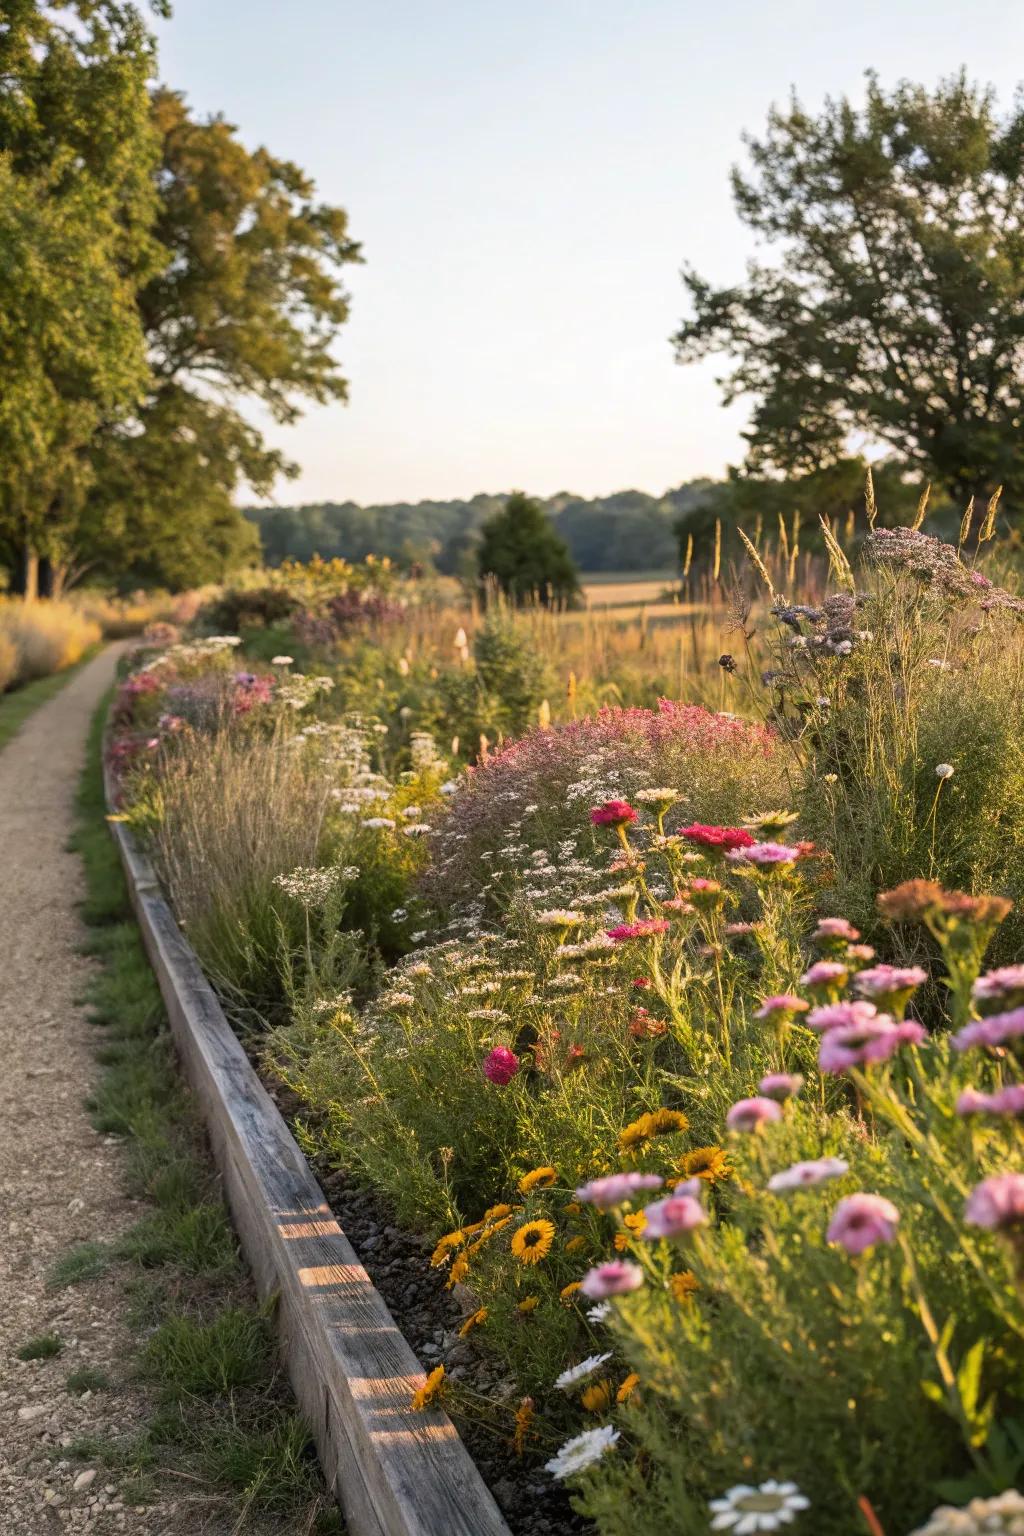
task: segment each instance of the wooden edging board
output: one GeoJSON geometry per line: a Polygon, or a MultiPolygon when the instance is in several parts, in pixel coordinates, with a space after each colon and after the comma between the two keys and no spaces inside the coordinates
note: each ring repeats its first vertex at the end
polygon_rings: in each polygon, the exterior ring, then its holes
{"type": "MultiPolygon", "coordinates": [[[[335,1218],[307,1162],[248,1059],[167,902],[151,864],[130,829],[115,820],[110,822],[149,959],[157,977],[181,1061],[201,1108],[239,1239],[261,1297],[276,1296],[280,1352],[301,1410],[308,1421],[328,1485],[342,1508],[351,1536],[511,1536],[505,1522],[450,1419],[438,1409],[411,1411],[410,1396],[424,1381],[423,1370],[335,1218]]],[[[116,804],[110,775],[105,776],[108,808],[116,804]]]]}

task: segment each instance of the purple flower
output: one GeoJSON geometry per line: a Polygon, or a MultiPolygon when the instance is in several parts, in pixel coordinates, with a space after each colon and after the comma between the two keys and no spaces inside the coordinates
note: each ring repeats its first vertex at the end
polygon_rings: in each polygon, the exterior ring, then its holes
{"type": "Polygon", "coordinates": [[[806,1025],[813,1030],[824,1033],[835,1028],[857,1028],[869,1025],[880,1015],[874,1004],[864,1001],[842,1001],[814,1008],[808,1015],[806,1025]]]}
{"type": "Polygon", "coordinates": [[[992,1001],[992,1000],[1017,1002],[1024,1001],[1024,965],[1018,964],[995,969],[977,978],[972,986],[972,996],[978,1001],[992,1001]]]}
{"type": "Polygon", "coordinates": [[[787,1169],[771,1176],[768,1181],[768,1189],[774,1192],[787,1191],[791,1189],[815,1186],[832,1179],[840,1177],[848,1171],[850,1165],[844,1160],[837,1157],[825,1157],[820,1159],[797,1162],[787,1169]]]}
{"type": "Polygon", "coordinates": [[[952,1045],[958,1052],[977,1046],[996,1046],[1024,1034],[1024,1007],[993,1014],[984,1019],[967,1024],[952,1037],[952,1045]]]}
{"type": "Polygon", "coordinates": [[[904,1021],[898,1024],[886,1015],[879,1015],[873,1022],[857,1027],[831,1029],[822,1036],[819,1049],[819,1069],[827,1073],[841,1073],[855,1066],[889,1059],[903,1044],[920,1044],[927,1034],[922,1026],[914,1021],[904,1021]]]}
{"type": "Polygon", "coordinates": [[[756,1010],[755,1017],[765,1020],[778,1021],[784,1018],[807,1010],[809,1005],[804,999],[792,994],[777,994],[764,999],[760,1008],[756,1010]]]}
{"type": "Polygon", "coordinates": [[[575,1191],[577,1199],[596,1206],[600,1209],[610,1209],[631,1199],[634,1194],[640,1191],[659,1189],[664,1181],[658,1175],[636,1172],[622,1172],[594,1179],[575,1191]]]}
{"type": "Polygon", "coordinates": [[[992,1230],[1017,1226],[1024,1222],[1024,1173],[1004,1173],[986,1178],[971,1193],[966,1203],[964,1220],[969,1224],[992,1230]]]}
{"type": "Polygon", "coordinates": [[[760,1081],[758,1085],[759,1094],[769,1098],[783,1101],[797,1094],[806,1082],[802,1074],[771,1073],[764,1076],[760,1081]]]}
{"type": "Polygon", "coordinates": [[[816,941],[827,940],[836,940],[850,942],[854,942],[860,938],[860,931],[853,926],[848,920],[842,917],[821,918],[811,937],[816,941]]]}
{"type": "Polygon", "coordinates": [[[643,1209],[647,1224],[640,1234],[645,1240],[670,1239],[681,1236],[698,1227],[707,1223],[707,1216],[698,1199],[691,1195],[677,1192],[643,1209]]]}
{"type": "Polygon", "coordinates": [[[726,1124],[729,1129],[745,1132],[755,1131],[763,1124],[779,1120],[782,1115],[781,1107],[775,1099],[763,1097],[751,1097],[736,1102],[727,1113],[726,1124]]]}
{"type": "Polygon", "coordinates": [[[840,987],[845,984],[848,974],[848,967],[840,961],[821,960],[813,963],[801,977],[801,984],[809,988],[830,990],[840,987]]]}
{"type": "Polygon", "coordinates": [[[767,841],[754,843],[747,847],[733,849],[727,853],[727,858],[730,862],[742,864],[749,862],[765,869],[793,864],[799,858],[799,850],[794,847],[774,842],[767,841]]]}
{"type": "Polygon", "coordinates": [[[960,1095],[956,1104],[956,1113],[962,1116],[975,1114],[1018,1115],[1024,1114],[1024,1084],[1007,1085],[991,1094],[987,1094],[972,1088],[965,1089],[960,1095]]]}
{"type": "Polygon", "coordinates": [[[892,1203],[883,1197],[874,1194],[859,1192],[839,1200],[828,1229],[827,1236],[829,1241],[841,1245],[852,1255],[857,1255],[880,1243],[888,1243],[894,1240],[900,1213],[892,1203]]]}
{"type": "Polygon", "coordinates": [[[865,997],[882,1001],[899,996],[907,996],[927,980],[927,974],[920,966],[896,967],[886,964],[880,964],[872,968],[861,970],[854,978],[854,988],[865,997]]]}
{"type": "Polygon", "coordinates": [[[500,1086],[506,1086],[520,1070],[520,1063],[515,1054],[504,1046],[497,1046],[488,1054],[482,1065],[482,1072],[488,1080],[500,1086]]]}
{"type": "Polygon", "coordinates": [[[643,1269],[634,1263],[618,1260],[612,1260],[591,1269],[586,1275],[580,1285],[581,1292],[593,1300],[602,1300],[612,1296],[628,1293],[639,1289],[644,1283],[643,1269]]]}

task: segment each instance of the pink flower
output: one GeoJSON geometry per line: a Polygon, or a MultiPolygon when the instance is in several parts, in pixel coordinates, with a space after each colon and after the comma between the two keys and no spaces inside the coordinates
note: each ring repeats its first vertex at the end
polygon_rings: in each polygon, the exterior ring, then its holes
{"type": "Polygon", "coordinates": [[[892,1203],[883,1197],[874,1194],[859,1192],[841,1199],[836,1208],[827,1231],[828,1240],[842,1246],[852,1255],[857,1255],[880,1243],[889,1243],[894,1240],[900,1213],[892,1203]]]}
{"type": "Polygon", "coordinates": [[[637,1264],[626,1261],[613,1260],[591,1269],[586,1275],[580,1285],[581,1292],[592,1299],[599,1300],[637,1290],[644,1284],[643,1270],[637,1264]]]}
{"type": "Polygon", "coordinates": [[[687,827],[679,829],[679,835],[711,852],[722,852],[727,853],[740,848],[754,847],[755,839],[745,828],[708,825],[695,823],[687,827]]]}
{"type": "Polygon", "coordinates": [[[636,820],[638,813],[628,802],[618,799],[612,799],[591,810],[590,819],[593,825],[600,826],[623,827],[636,820]]]}
{"type": "Polygon", "coordinates": [[[763,1076],[758,1085],[759,1094],[769,1098],[782,1101],[798,1094],[804,1084],[805,1078],[800,1074],[771,1073],[763,1076]]]}
{"type": "Polygon", "coordinates": [[[640,1235],[646,1240],[669,1239],[679,1237],[696,1228],[707,1223],[707,1216],[699,1200],[688,1194],[677,1192],[647,1207],[642,1211],[646,1219],[646,1225],[640,1235]]]}
{"type": "Polygon", "coordinates": [[[767,1186],[770,1191],[777,1192],[798,1188],[815,1186],[829,1180],[843,1176],[849,1170],[849,1164],[843,1159],[836,1157],[825,1157],[820,1159],[797,1162],[787,1169],[771,1176],[767,1186]]]}
{"type": "Polygon", "coordinates": [[[782,1115],[781,1107],[775,1099],[763,1097],[751,1097],[736,1102],[727,1113],[726,1124],[729,1129],[747,1132],[756,1130],[763,1124],[779,1120],[782,1115]]]}
{"type": "Polygon", "coordinates": [[[988,1229],[1002,1229],[1019,1225],[1024,1221],[1024,1173],[1004,1173],[986,1178],[972,1191],[966,1203],[964,1219],[968,1224],[988,1229]]]}
{"type": "Polygon", "coordinates": [[[850,944],[847,948],[845,954],[847,960],[868,962],[875,958],[876,951],[872,946],[865,944],[850,944]]]}
{"type": "Polygon", "coordinates": [[[972,996],[979,1001],[1024,1001],[1024,965],[1018,964],[995,969],[977,978],[972,986],[972,996]]]}
{"type": "Polygon", "coordinates": [[[643,919],[632,923],[619,925],[610,929],[606,930],[608,937],[617,942],[660,934],[668,931],[671,925],[667,919],[643,919]]]}
{"type": "Polygon", "coordinates": [[[504,1046],[495,1046],[482,1063],[482,1070],[486,1078],[497,1085],[506,1086],[520,1070],[520,1063],[515,1054],[504,1046]]]}
{"type": "Polygon", "coordinates": [[[848,967],[840,961],[821,960],[813,963],[801,977],[801,984],[812,989],[818,988],[827,989],[838,988],[845,984],[848,974],[848,967]]]}
{"type": "Polygon", "coordinates": [[[861,970],[854,978],[854,988],[864,996],[882,1001],[909,994],[927,980],[927,973],[923,968],[916,966],[899,968],[886,964],[880,964],[872,968],[861,970]]]}
{"type": "Polygon", "coordinates": [[[1016,1115],[1024,1114],[1024,1084],[1015,1084],[1003,1087],[992,1094],[987,1094],[972,1088],[965,1089],[958,1098],[956,1105],[956,1113],[962,1116],[977,1114],[1016,1115]]]}
{"type": "Polygon", "coordinates": [[[1008,1040],[1024,1035],[1024,1007],[990,1015],[986,1018],[966,1025],[951,1038],[954,1049],[961,1051],[977,1046],[998,1046],[1008,1040]]]}
{"type": "Polygon", "coordinates": [[[854,942],[860,938],[860,932],[846,919],[842,917],[821,918],[811,937],[815,940],[837,940],[849,942],[854,942]]]}
{"type": "Polygon", "coordinates": [[[756,1010],[755,1017],[765,1020],[780,1021],[783,1017],[806,1011],[809,1007],[807,1001],[795,995],[789,994],[777,994],[764,999],[760,1008],[756,1010]]]}
{"type": "Polygon", "coordinates": [[[634,1172],[621,1172],[596,1179],[575,1190],[576,1198],[602,1209],[610,1209],[630,1199],[638,1191],[659,1189],[664,1181],[657,1175],[634,1172]]]}
{"type": "Polygon", "coordinates": [[[835,1028],[856,1028],[870,1025],[879,1015],[878,1010],[874,1004],[864,1001],[842,1001],[813,1008],[805,1022],[810,1029],[823,1033],[835,1028]]]}
{"type": "Polygon", "coordinates": [[[762,868],[780,867],[794,863],[799,857],[798,849],[771,841],[753,843],[748,846],[734,848],[726,855],[730,862],[742,864],[748,862],[762,868]]]}
{"type": "Polygon", "coordinates": [[[846,1028],[840,1027],[829,1030],[822,1037],[819,1049],[819,1067],[822,1072],[841,1073],[855,1066],[889,1059],[904,1044],[918,1044],[925,1038],[926,1032],[922,1026],[914,1021],[904,1021],[898,1024],[887,1015],[879,1015],[873,1022],[857,1027],[846,1028]]]}

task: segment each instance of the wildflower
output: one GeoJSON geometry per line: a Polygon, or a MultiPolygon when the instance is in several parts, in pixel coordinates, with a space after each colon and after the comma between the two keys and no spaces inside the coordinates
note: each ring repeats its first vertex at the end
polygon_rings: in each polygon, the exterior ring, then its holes
{"type": "Polygon", "coordinates": [[[798,813],[784,810],[772,810],[753,816],[743,818],[743,825],[753,833],[759,834],[761,838],[771,839],[781,834],[798,819],[798,813]]]}
{"type": "Polygon", "coordinates": [[[936,777],[942,780],[949,780],[954,774],[954,766],[948,763],[938,763],[935,768],[936,777]]]}
{"type": "Polygon", "coordinates": [[[756,1131],[764,1124],[779,1120],[782,1115],[781,1107],[775,1099],[764,1097],[752,1097],[738,1101],[731,1107],[726,1116],[726,1124],[729,1129],[744,1132],[756,1131]]]}
{"type": "Polygon", "coordinates": [[[521,1399],[515,1414],[515,1421],[512,1445],[516,1455],[521,1457],[524,1453],[527,1441],[530,1436],[535,1407],[533,1398],[527,1396],[521,1399]]]}
{"type": "Polygon", "coordinates": [[[644,1282],[643,1271],[637,1264],[621,1260],[612,1260],[592,1268],[586,1275],[581,1283],[581,1292],[593,1300],[603,1300],[615,1295],[628,1293],[640,1288],[644,1282]]]}
{"type": "Polygon", "coordinates": [[[910,1536],[982,1536],[985,1532],[992,1536],[1014,1536],[1024,1528],[1024,1496],[1019,1491],[1011,1489],[990,1498],[975,1497],[963,1508],[959,1509],[945,1505],[934,1510],[927,1523],[910,1536]]]}
{"type": "Polygon", "coordinates": [[[787,1021],[796,1014],[807,1010],[809,1006],[806,1000],[792,994],[777,994],[764,999],[760,1007],[755,1013],[755,1017],[777,1023],[787,1021]]]}
{"type": "Polygon", "coordinates": [[[772,1532],[792,1523],[796,1515],[810,1507],[809,1500],[800,1493],[796,1484],[771,1479],[756,1487],[738,1484],[721,1497],[710,1501],[709,1508],[713,1517],[710,1524],[711,1531],[731,1531],[736,1536],[754,1536],[761,1532],[772,1532]]]}
{"type": "Polygon", "coordinates": [[[730,862],[740,864],[749,863],[754,865],[765,874],[792,865],[799,857],[799,851],[794,847],[774,842],[760,842],[732,850],[726,855],[730,862]]]}
{"type": "Polygon", "coordinates": [[[529,1295],[518,1303],[516,1309],[520,1314],[527,1315],[531,1313],[539,1304],[539,1297],[535,1295],[529,1295]]]}
{"type": "Polygon", "coordinates": [[[620,1151],[636,1150],[656,1136],[680,1133],[686,1130],[689,1124],[688,1117],[681,1112],[663,1109],[646,1113],[628,1125],[620,1132],[617,1143],[620,1151]]]}
{"type": "Polygon", "coordinates": [[[455,1285],[459,1284],[465,1279],[469,1272],[469,1265],[468,1260],[464,1254],[460,1254],[455,1259],[452,1265],[446,1285],[446,1289],[453,1289],[455,1285]]]}
{"type": "Polygon", "coordinates": [[[584,915],[577,911],[566,909],[549,909],[536,914],[535,920],[539,927],[566,930],[578,926],[584,922],[584,915]]]}
{"type": "Polygon", "coordinates": [[[1012,1084],[999,1089],[994,1094],[986,1094],[969,1087],[960,1094],[956,1104],[956,1113],[962,1116],[975,1114],[1012,1115],[1024,1115],[1024,1084],[1012,1084]]]}
{"type": "Polygon", "coordinates": [[[639,1191],[659,1189],[664,1181],[658,1175],[635,1172],[623,1172],[602,1177],[591,1181],[575,1191],[577,1199],[603,1210],[611,1209],[629,1200],[639,1191]]]}
{"type": "Polygon", "coordinates": [[[1024,965],[1016,964],[995,969],[978,977],[972,985],[972,995],[977,1002],[997,1001],[1015,1006],[1024,1001],[1024,965]]]}
{"type": "Polygon", "coordinates": [[[845,959],[855,962],[861,961],[865,964],[875,958],[876,951],[872,946],[865,944],[849,944],[845,952],[845,959]]]}
{"type": "Polygon", "coordinates": [[[569,1254],[578,1252],[585,1248],[586,1244],[586,1239],[578,1234],[568,1240],[565,1245],[565,1252],[569,1254]]]}
{"type": "Polygon", "coordinates": [[[466,1238],[465,1230],[459,1229],[443,1236],[437,1243],[430,1260],[431,1267],[439,1267],[446,1263],[456,1249],[464,1245],[466,1238]]]}
{"type": "Polygon", "coordinates": [[[511,1240],[511,1252],[523,1265],[535,1265],[549,1254],[555,1235],[555,1227],[549,1220],[542,1218],[522,1224],[514,1233],[511,1240]]]}
{"type": "Polygon", "coordinates": [[[642,1212],[626,1214],[623,1218],[625,1230],[616,1234],[614,1240],[614,1247],[617,1252],[623,1252],[628,1247],[630,1236],[640,1236],[646,1228],[646,1218],[642,1212]]]}
{"type": "Polygon", "coordinates": [[[827,993],[839,991],[846,982],[848,975],[848,967],[840,961],[821,960],[814,963],[800,978],[801,984],[812,990],[820,990],[827,993]]]}
{"type": "Polygon", "coordinates": [[[577,1292],[580,1292],[580,1282],[573,1281],[564,1286],[560,1291],[560,1300],[566,1305],[570,1304],[577,1292]]]}
{"type": "Polygon", "coordinates": [[[557,1182],[557,1172],[554,1167],[545,1165],[537,1168],[526,1174],[518,1181],[518,1191],[525,1195],[538,1188],[549,1188],[557,1182]]]}
{"type": "Polygon", "coordinates": [[[708,1146],[693,1149],[683,1155],[680,1166],[686,1179],[697,1179],[710,1184],[729,1177],[728,1154],[719,1146],[708,1146]]]}
{"type": "Polygon", "coordinates": [[[607,1378],[589,1386],[581,1393],[580,1402],[585,1411],[593,1413],[604,1413],[610,1405],[612,1396],[612,1384],[607,1378]]]}
{"type": "Polygon", "coordinates": [[[927,972],[919,966],[897,967],[885,964],[880,964],[875,967],[859,971],[854,979],[854,989],[863,996],[876,1001],[883,1007],[891,1007],[902,1010],[913,991],[927,980],[927,972]]]}
{"type": "Polygon", "coordinates": [[[962,1051],[975,1046],[997,1046],[1024,1035],[1024,1006],[990,1015],[980,1020],[969,1023],[952,1036],[951,1042],[955,1050],[962,1051]]]}
{"type": "Polygon", "coordinates": [[[615,1399],[618,1404],[624,1404],[629,1400],[640,1384],[640,1376],[635,1372],[631,1372],[624,1379],[616,1392],[615,1399]]]}
{"type": "Polygon", "coordinates": [[[594,1464],[615,1447],[621,1433],[608,1424],[597,1428],[586,1431],[564,1443],[553,1458],[545,1464],[545,1469],[560,1480],[570,1477],[594,1464]]]}
{"type": "Polygon", "coordinates": [[[279,655],[272,658],[271,664],[275,666],[287,666],[292,664],[294,659],[290,656],[284,655],[279,655]]]}
{"type": "Polygon", "coordinates": [[[831,1029],[823,1035],[819,1049],[819,1067],[822,1072],[839,1073],[855,1066],[889,1059],[904,1044],[918,1045],[926,1036],[925,1028],[914,1021],[896,1022],[887,1015],[880,1014],[876,1019],[859,1027],[831,1029]]]}
{"type": "Polygon", "coordinates": [[[643,919],[632,923],[618,925],[607,930],[608,937],[616,942],[661,934],[669,930],[671,925],[668,919],[643,919]]]}
{"type": "Polygon", "coordinates": [[[652,1019],[646,1009],[640,1008],[635,1011],[627,1027],[629,1035],[636,1039],[649,1039],[661,1037],[667,1033],[667,1024],[663,1021],[652,1019]]]}
{"type": "Polygon", "coordinates": [[[464,1322],[459,1329],[459,1336],[465,1338],[474,1328],[479,1326],[486,1321],[488,1314],[488,1309],[482,1306],[472,1313],[464,1322]]]}
{"type": "Polygon", "coordinates": [[[817,1007],[809,1013],[806,1022],[808,1028],[823,1033],[838,1027],[851,1028],[865,1025],[875,1020],[879,1015],[877,1007],[872,1003],[860,999],[860,1001],[841,1001],[817,1007]]]}
{"type": "Polygon", "coordinates": [[[754,846],[755,840],[749,831],[742,827],[728,827],[693,823],[688,827],[680,828],[679,835],[688,841],[702,847],[710,854],[725,854],[735,850],[754,846]]]}
{"type": "Polygon", "coordinates": [[[506,1086],[520,1070],[520,1063],[514,1053],[504,1046],[495,1046],[485,1059],[482,1065],[483,1074],[490,1081],[500,1086],[506,1086]]]}
{"type": "Polygon", "coordinates": [[[556,1379],[553,1384],[556,1389],[569,1390],[596,1373],[611,1357],[611,1351],[604,1353],[590,1356],[578,1364],[563,1371],[556,1379]]]}
{"type": "Polygon", "coordinates": [[[642,805],[651,805],[660,809],[666,810],[679,799],[679,793],[675,788],[657,787],[639,790],[634,794],[634,798],[642,805]]]}
{"type": "Polygon", "coordinates": [[[689,882],[685,889],[684,898],[694,908],[698,910],[713,911],[724,903],[725,893],[721,884],[716,880],[703,877],[696,877],[689,882]]]}
{"type": "Polygon", "coordinates": [[[783,1101],[798,1094],[804,1084],[805,1078],[800,1074],[771,1073],[766,1075],[760,1080],[758,1087],[759,1095],[783,1101]]]}
{"type": "Polygon", "coordinates": [[[426,1378],[423,1386],[412,1394],[410,1406],[415,1411],[424,1410],[433,1404],[443,1390],[445,1374],[445,1368],[442,1364],[432,1370],[426,1378]]]}
{"type": "Polygon", "coordinates": [[[767,1186],[769,1190],[776,1193],[798,1188],[812,1187],[829,1180],[843,1176],[849,1169],[849,1164],[843,1159],[836,1157],[825,1157],[820,1159],[797,1162],[785,1170],[775,1174],[769,1178],[767,1186]]]}
{"type": "Polygon", "coordinates": [[[853,926],[848,920],[842,917],[832,917],[820,920],[812,935],[812,939],[816,941],[829,940],[838,940],[846,942],[854,942],[860,938],[860,931],[853,926]]]}
{"type": "Polygon", "coordinates": [[[395,819],[383,816],[365,818],[361,823],[363,827],[374,830],[394,830],[396,825],[395,819]]]}
{"type": "Polygon", "coordinates": [[[975,1187],[966,1201],[964,1219],[968,1224],[992,1230],[999,1230],[1018,1226],[1024,1223],[1024,1174],[1009,1172],[988,1177],[975,1187]]]}
{"type": "Polygon", "coordinates": [[[587,1310],[586,1314],[587,1320],[594,1324],[599,1324],[605,1322],[611,1313],[611,1303],[603,1300],[587,1310]]]}
{"type": "Polygon", "coordinates": [[[632,986],[639,989],[646,989],[650,987],[651,983],[649,978],[641,976],[633,979],[632,986]]]}
{"type": "Polygon", "coordinates": [[[605,801],[601,806],[593,808],[590,813],[591,823],[595,826],[609,826],[615,828],[622,828],[636,820],[638,812],[627,802],[619,799],[605,801]]]}
{"type": "Polygon", "coordinates": [[[668,1289],[674,1300],[682,1304],[687,1304],[692,1301],[693,1296],[700,1287],[695,1274],[690,1270],[684,1270],[670,1275],[668,1282],[668,1289]]]}
{"type": "Polygon", "coordinates": [[[894,1241],[900,1216],[898,1209],[884,1197],[859,1191],[840,1200],[835,1210],[827,1232],[828,1240],[843,1247],[852,1255],[857,1255],[880,1243],[889,1243],[894,1241]]]}
{"type": "Polygon", "coordinates": [[[646,1240],[671,1239],[683,1236],[698,1227],[707,1224],[707,1216],[699,1201],[690,1194],[675,1193],[645,1208],[643,1215],[645,1219],[645,1227],[640,1235],[646,1240]]]}
{"type": "Polygon", "coordinates": [[[498,1203],[486,1209],[483,1219],[484,1224],[496,1223],[505,1219],[513,1213],[513,1206],[507,1203],[498,1203]]]}

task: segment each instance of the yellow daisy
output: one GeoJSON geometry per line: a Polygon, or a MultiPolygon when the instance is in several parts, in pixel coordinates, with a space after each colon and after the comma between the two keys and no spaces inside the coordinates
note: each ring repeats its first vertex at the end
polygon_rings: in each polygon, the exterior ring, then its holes
{"type": "Polygon", "coordinates": [[[469,1263],[464,1255],[459,1255],[453,1263],[445,1288],[451,1289],[465,1279],[469,1272],[469,1263]]]}
{"type": "Polygon", "coordinates": [[[504,1203],[499,1203],[487,1209],[484,1216],[483,1220],[485,1224],[489,1224],[507,1217],[512,1214],[513,1208],[510,1204],[504,1203]]]}
{"type": "Polygon", "coordinates": [[[428,1375],[423,1386],[412,1395],[410,1407],[414,1410],[422,1410],[432,1405],[443,1389],[446,1368],[440,1364],[428,1375]]]}
{"type": "Polygon", "coordinates": [[[465,1233],[461,1228],[443,1236],[438,1242],[432,1254],[430,1262],[431,1267],[439,1267],[445,1263],[455,1249],[462,1245],[465,1240],[465,1233]]]}
{"type": "Polygon", "coordinates": [[[569,1305],[575,1296],[581,1290],[581,1282],[570,1282],[561,1289],[560,1294],[560,1299],[564,1304],[569,1305]]]}
{"type": "Polygon", "coordinates": [[[582,1407],[587,1411],[593,1413],[602,1413],[609,1407],[612,1397],[612,1383],[606,1378],[585,1388],[580,1399],[582,1407]]]}
{"type": "Polygon", "coordinates": [[[539,1304],[539,1298],[535,1295],[530,1295],[523,1299],[517,1306],[516,1310],[524,1315],[533,1311],[539,1304]]]}
{"type": "Polygon", "coordinates": [[[555,1227],[551,1221],[543,1218],[525,1223],[515,1230],[511,1240],[511,1252],[523,1265],[535,1265],[545,1258],[550,1251],[555,1235],[555,1227]]]}
{"type": "Polygon", "coordinates": [[[518,1182],[518,1189],[523,1195],[527,1195],[535,1189],[552,1187],[557,1179],[557,1172],[554,1167],[546,1165],[537,1168],[524,1175],[518,1182]]]}
{"type": "Polygon", "coordinates": [[[675,1300],[682,1303],[690,1302],[695,1292],[700,1288],[698,1280],[692,1271],[686,1270],[674,1274],[669,1278],[668,1285],[670,1291],[675,1300]]]}
{"type": "Polygon", "coordinates": [[[647,1226],[646,1216],[641,1212],[626,1214],[623,1219],[627,1231],[617,1233],[614,1239],[614,1246],[616,1251],[621,1252],[627,1248],[631,1237],[643,1233],[647,1226]]]}
{"type": "Polygon", "coordinates": [[[459,1335],[464,1338],[476,1327],[482,1324],[486,1321],[488,1314],[488,1309],[482,1306],[469,1316],[462,1325],[459,1330],[459,1335]]]}
{"type": "Polygon", "coordinates": [[[680,1164],[684,1178],[696,1177],[712,1184],[721,1179],[727,1179],[730,1175],[727,1153],[717,1145],[692,1149],[684,1155],[680,1164]]]}
{"type": "Polygon", "coordinates": [[[583,1236],[577,1235],[568,1240],[565,1245],[565,1249],[566,1253],[574,1253],[579,1251],[586,1246],[586,1241],[583,1236]]]}
{"type": "Polygon", "coordinates": [[[650,1135],[655,1136],[679,1133],[686,1130],[690,1124],[688,1118],[683,1112],[661,1108],[651,1113],[648,1118],[650,1135]]]}
{"type": "Polygon", "coordinates": [[[639,1385],[640,1379],[638,1373],[632,1372],[621,1383],[616,1393],[616,1403],[623,1404],[629,1400],[639,1385]]]}

